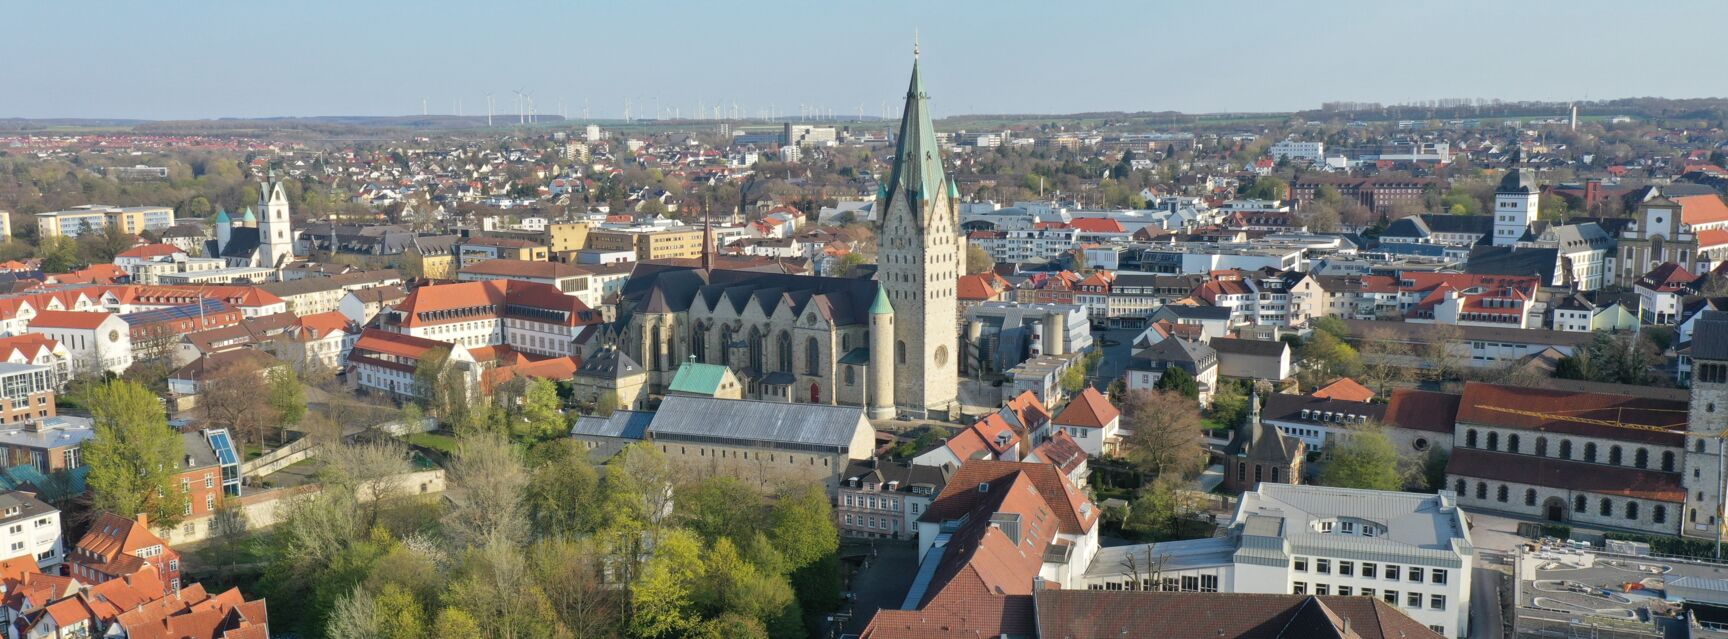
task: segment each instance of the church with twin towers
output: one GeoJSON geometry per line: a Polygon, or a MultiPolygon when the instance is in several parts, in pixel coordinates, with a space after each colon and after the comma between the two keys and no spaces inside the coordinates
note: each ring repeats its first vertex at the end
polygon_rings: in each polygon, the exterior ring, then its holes
{"type": "Polygon", "coordinates": [[[870,418],[943,417],[957,406],[959,356],[956,285],[963,268],[965,238],[959,233],[958,185],[946,174],[915,54],[892,169],[877,194],[878,266],[873,279],[789,274],[715,267],[707,246],[701,266],[641,263],[626,283],[610,343],[647,371],[650,393],[665,394],[680,367],[688,363],[726,366],[739,378],[748,399],[864,406],[870,418]]]}

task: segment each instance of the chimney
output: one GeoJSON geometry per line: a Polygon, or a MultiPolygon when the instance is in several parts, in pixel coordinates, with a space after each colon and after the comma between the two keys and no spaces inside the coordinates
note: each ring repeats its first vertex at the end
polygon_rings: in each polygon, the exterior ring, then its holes
{"type": "Polygon", "coordinates": [[[1351,619],[1347,616],[1343,618],[1343,623],[1340,634],[1345,637],[1349,637],[1351,634],[1351,619]]]}
{"type": "Polygon", "coordinates": [[[148,516],[147,513],[137,513],[136,520],[139,525],[147,529],[149,528],[148,516]]]}

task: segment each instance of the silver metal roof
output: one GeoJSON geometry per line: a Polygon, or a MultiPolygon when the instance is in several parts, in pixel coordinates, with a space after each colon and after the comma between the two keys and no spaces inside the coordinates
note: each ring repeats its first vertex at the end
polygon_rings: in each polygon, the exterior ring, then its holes
{"type": "Polygon", "coordinates": [[[847,452],[860,428],[869,429],[861,407],[833,406],[812,404],[720,399],[671,395],[665,399],[653,417],[649,430],[656,439],[722,443],[740,441],[796,449],[847,452]]]}
{"type": "Polygon", "coordinates": [[[1233,524],[1243,528],[1245,538],[1255,533],[1255,520],[1269,516],[1283,517],[1282,536],[1291,553],[1373,561],[1387,561],[1446,567],[1462,567],[1464,558],[1475,552],[1462,513],[1449,491],[1438,495],[1283,484],[1261,484],[1258,490],[1244,494],[1233,524]],[[1343,522],[1355,522],[1356,532],[1350,535],[1341,532],[1343,522]],[[1371,524],[1378,530],[1373,537],[1362,534],[1362,524],[1371,524]],[[1320,522],[1333,521],[1331,532],[1320,532],[1320,522]]]}

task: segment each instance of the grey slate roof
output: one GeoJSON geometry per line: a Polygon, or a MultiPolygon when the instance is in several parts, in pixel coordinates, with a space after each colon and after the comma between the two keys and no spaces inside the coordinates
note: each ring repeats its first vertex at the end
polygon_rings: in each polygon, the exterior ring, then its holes
{"type": "Polygon", "coordinates": [[[609,417],[588,416],[580,417],[572,427],[571,434],[598,437],[612,437],[638,440],[644,438],[655,413],[647,412],[623,410],[616,410],[609,417]]]}
{"type": "Polygon", "coordinates": [[[58,511],[57,509],[26,492],[9,491],[0,493],[0,514],[15,507],[19,509],[19,514],[0,520],[0,524],[32,519],[58,511]]]}
{"type": "Polygon", "coordinates": [[[671,396],[664,399],[649,428],[654,439],[715,443],[742,442],[771,447],[828,452],[847,452],[863,419],[861,407],[671,396]]]}
{"type": "Polygon", "coordinates": [[[1557,267],[1559,248],[1524,248],[1482,245],[1473,248],[1465,266],[1465,272],[1473,274],[1519,276],[1536,276],[1544,286],[1554,281],[1554,274],[1557,267]]]}
{"type": "Polygon", "coordinates": [[[1694,324],[1691,342],[1692,358],[1699,359],[1721,361],[1728,360],[1728,311],[1703,311],[1694,324]]]}
{"type": "Polygon", "coordinates": [[[1471,556],[1475,552],[1462,513],[1450,492],[1438,495],[1299,485],[1264,483],[1255,491],[1244,493],[1233,525],[1242,526],[1254,515],[1283,517],[1282,536],[1295,554],[1384,561],[1440,567],[1463,568],[1459,555],[1471,556]],[[1372,537],[1337,532],[1321,533],[1315,525],[1317,521],[1340,518],[1384,526],[1385,532],[1372,537]]]}

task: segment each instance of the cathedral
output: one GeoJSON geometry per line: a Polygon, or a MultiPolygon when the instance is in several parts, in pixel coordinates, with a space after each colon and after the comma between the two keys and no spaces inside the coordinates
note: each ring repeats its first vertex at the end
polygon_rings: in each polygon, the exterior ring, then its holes
{"type": "Polygon", "coordinates": [[[250,206],[239,221],[234,221],[225,210],[219,213],[215,223],[216,238],[208,242],[206,255],[225,259],[227,267],[258,267],[280,269],[293,261],[294,234],[292,230],[288,199],[282,182],[275,180],[273,174],[261,187],[258,208],[264,215],[260,221],[250,206]]]}
{"type": "Polygon", "coordinates": [[[874,280],[716,269],[707,255],[714,247],[708,242],[702,267],[639,264],[624,288],[614,331],[618,346],[648,371],[650,392],[662,395],[683,361],[725,364],[745,383],[745,398],[865,406],[871,418],[944,416],[957,405],[958,374],[956,285],[964,256],[963,236],[958,233],[958,189],[944,171],[932,120],[915,59],[891,175],[878,192],[878,265],[874,280]]]}

